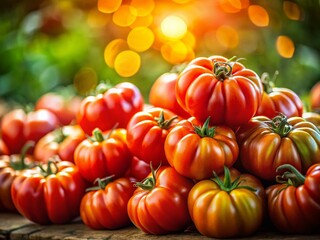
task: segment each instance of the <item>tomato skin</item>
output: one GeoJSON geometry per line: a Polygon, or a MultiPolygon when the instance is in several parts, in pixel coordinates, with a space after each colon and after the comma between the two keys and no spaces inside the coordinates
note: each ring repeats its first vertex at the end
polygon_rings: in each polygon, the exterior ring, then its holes
{"type": "MultiPolygon", "coordinates": [[[[9,154],[19,153],[26,142],[30,140],[36,142],[47,133],[52,131],[60,125],[59,121],[57,117],[51,112],[47,110],[43,109],[32,111],[26,114],[23,109],[15,109],[10,112],[4,116],[1,125],[2,138],[9,150],[9,154]]],[[[33,149],[29,152],[32,153],[33,149]]]]}
{"type": "Polygon", "coordinates": [[[36,145],[34,151],[34,157],[39,161],[43,162],[47,162],[51,156],[52,157],[58,155],[61,160],[67,161],[74,162],[74,152],[76,148],[82,141],[86,139],[86,136],[83,131],[79,125],[67,125],[48,133],[39,140],[36,145]]]}
{"type": "Polygon", "coordinates": [[[280,113],[282,113],[288,117],[292,117],[296,116],[301,117],[303,112],[303,104],[301,100],[297,94],[291,90],[286,88],[272,88],[272,91],[270,93],[264,92],[263,95],[262,100],[256,113],[255,116],[265,116],[269,118],[273,118],[280,113]]]}
{"type": "Polygon", "coordinates": [[[50,92],[48,92],[41,96],[37,101],[35,105],[36,110],[40,109],[44,109],[48,110],[56,115],[62,125],[68,125],[73,123],[76,119],[76,115],[80,107],[80,106],[82,99],[80,96],[74,96],[67,98],[62,95],[58,93],[50,92]]]}
{"type": "Polygon", "coordinates": [[[142,160],[141,160],[135,156],[133,156],[130,167],[126,174],[127,177],[132,177],[138,181],[141,181],[146,178],[149,174],[151,170],[149,164],[142,160]]]}
{"type": "Polygon", "coordinates": [[[116,129],[104,132],[105,135],[110,134],[107,138],[103,139],[101,142],[88,139],[83,140],[76,148],[74,154],[74,161],[78,168],[82,176],[88,181],[92,183],[98,178],[105,178],[103,177],[114,175],[115,178],[123,177],[130,167],[132,156],[127,146],[126,139],[126,130],[121,128],[116,129]]]}
{"type": "MultiPolygon", "coordinates": [[[[238,176],[242,182],[238,186],[248,186],[257,190],[255,191],[243,188],[238,188],[234,189],[229,192],[221,189],[219,185],[211,179],[207,179],[197,182],[191,190],[188,197],[188,208],[192,219],[198,231],[204,236],[216,238],[224,238],[245,237],[251,235],[256,232],[263,222],[266,205],[265,204],[265,193],[264,188],[259,179],[249,174],[242,174],[234,168],[231,169],[231,178],[233,182],[238,176]]],[[[223,182],[223,173],[219,176],[223,182]]]]}
{"type": "Polygon", "coordinates": [[[182,175],[196,180],[200,180],[212,177],[212,171],[214,171],[218,174],[223,171],[224,166],[230,167],[235,163],[239,153],[238,145],[236,141],[236,137],[232,129],[222,125],[213,127],[215,133],[213,137],[202,137],[198,134],[195,131],[194,119],[190,118],[191,119],[180,121],[169,133],[165,141],[165,153],[169,163],[178,172],[182,175]]]}
{"type": "Polygon", "coordinates": [[[320,82],[318,82],[311,88],[310,93],[310,105],[312,110],[315,111],[320,111],[320,82]]]}
{"type": "Polygon", "coordinates": [[[188,194],[193,185],[193,181],[180,175],[170,166],[161,166],[156,173],[156,179],[154,187],[150,190],[144,190],[138,186],[128,203],[128,212],[130,219],[135,226],[146,233],[158,235],[182,231],[189,227],[192,223],[187,206],[187,200],[188,194]]]}
{"type": "Polygon", "coordinates": [[[0,139],[0,155],[8,155],[9,153],[9,149],[8,148],[2,139],[0,139]]]}
{"type": "Polygon", "coordinates": [[[158,119],[162,111],[164,117],[164,121],[168,121],[177,115],[172,112],[162,108],[151,108],[137,113],[132,117],[127,126],[127,140],[128,146],[133,155],[146,162],[149,164],[151,161],[153,166],[168,165],[168,163],[165,155],[164,146],[165,140],[168,134],[175,125],[180,120],[174,119],[167,127],[165,122],[161,123],[160,124],[158,119]],[[166,126],[161,126],[162,123],[166,126]]]}
{"type": "Polygon", "coordinates": [[[112,182],[108,183],[104,189],[94,190],[87,193],[85,195],[82,199],[80,209],[80,214],[83,221],[86,225],[93,229],[117,229],[129,226],[131,222],[128,216],[127,209],[127,204],[129,200],[132,196],[135,188],[132,182],[127,178],[118,178],[112,182]]]}
{"type": "Polygon", "coordinates": [[[316,125],[319,130],[320,128],[320,113],[312,112],[304,112],[302,115],[303,118],[312,123],[316,125]]]}
{"type": "Polygon", "coordinates": [[[151,105],[162,108],[167,109],[177,114],[178,115],[183,118],[189,118],[190,114],[185,111],[179,104],[176,97],[175,90],[176,83],[178,78],[179,74],[174,72],[169,72],[163,74],[158,78],[156,80],[153,84],[150,90],[149,95],[149,101],[151,105]]]}
{"type": "Polygon", "coordinates": [[[91,96],[87,97],[83,100],[81,104],[80,109],[77,115],[77,121],[86,134],[91,135],[92,131],[96,128],[98,128],[102,131],[106,131],[111,129],[117,124],[117,128],[126,128],[127,124],[132,116],[143,109],[144,100],[138,88],[134,84],[127,82],[122,82],[111,88],[102,94],[98,94],[97,96],[91,96]]]}
{"type": "Polygon", "coordinates": [[[319,231],[320,217],[320,163],[311,166],[305,175],[305,182],[299,186],[289,185],[286,183],[279,183],[269,186],[266,190],[268,201],[268,210],[270,218],[273,224],[280,232],[292,234],[294,233],[305,234],[309,234],[316,231],[319,231]]]}
{"type": "Polygon", "coordinates": [[[244,67],[240,62],[230,62],[225,58],[221,56],[212,56],[208,58],[200,57],[191,61],[180,75],[177,81],[176,88],[176,94],[178,102],[190,115],[196,117],[199,121],[204,122],[210,115],[210,125],[217,125],[223,124],[235,129],[242,124],[246,123],[253,117],[257,110],[261,100],[263,91],[262,84],[258,75],[253,71],[244,67]],[[216,62],[220,62],[221,67],[215,68],[216,62]],[[228,67],[227,62],[232,68],[227,73],[228,67]],[[218,69],[221,72],[218,75],[218,69]]]}
{"type": "Polygon", "coordinates": [[[31,221],[40,224],[64,224],[71,221],[80,214],[80,203],[85,191],[87,184],[82,177],[73,163],[65,161],[56,162],[57,172],[47,176],[41,175],[41,170],[37,167],[33,169],[27,170],[15,178],[12,184],[11,191],[13,201],[19,213],[31,221]]]}
{"type": "Polygon", "coordinates": [[[311,165],[320,162],[320,132],[315,125],[300,117],[294,117],[287,119],[287,127],[292,126],[292,130],[287,135],[283,136],[273,130],[267,122],[272,120],[270,118],[260,116],[262,117],[255,117],[246,124],[240,127],[240,128],[237,132],[237,138],[240,149],[239,159],[238,160],[243,168],[259,178],[269,181],[274,181],[277,175],[276,168],[281,165],[287,163],[292,165],[304,174],[311,165]]]}

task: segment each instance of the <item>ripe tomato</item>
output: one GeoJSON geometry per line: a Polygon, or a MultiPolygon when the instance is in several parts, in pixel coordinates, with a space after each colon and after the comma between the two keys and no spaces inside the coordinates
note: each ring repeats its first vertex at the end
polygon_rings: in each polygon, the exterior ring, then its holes
{"type": "Polygon", "coordinates": [[[24,147],[21,154],[6,155],[0,155],[0,211],[6,211],[17,212],[17,211],[12,200],[11,193],[11,188],[13,180],[25,170],[34,167],[36,163],[31,155],[26,155],[28,148],[34,145],[32,142],[28,142],[24,147]]]}
{"type": "Polygon", "coordinates": [[[190,117],[190,114],[185,111],[179,104],[176,97],[175,90],[176,83],[178,78],[179,74],[178,72],[169,72],[163,74],[158,78],[156,80],[153,84],[150,90],[149,95],[149,101],[153,106],[162,108],[167,109],[175,113],[181,117],[186,118],[190,117]]]}
{"type": "Polygon", "coordinates": [[[84,223],[88,226],[93,229],[117,229],[125,227],[131,224],[127,211],[127,204],[129,200],[132,196],[135,188],[132,182],[127,178],[119,178],[113,181],[111,181],[109,177],[105,179],[98,179],[99,186],[87,190],[89,190],[82,199],[80,207],[80,215],[84,223]]]}
{"type": "Polygon", "coordinates": [[[320,128],[320,113],[312,112],[304,112],[302,115],[303,118],[312,123],[316,125],[319,130],[320,128]]]}
{"type": "Polygon", "coordinates": [[[39,161],[46,162],[51,157],[57,154],[61,160],[67,161],[74,162],[74,152],[76,148],[82,141],[86,139],[86,135],[85,134],[79,125],[67,125],[60,128],[58,128],[53,131],[48,133],[39,140],[36,145],[34,151],[34,157],[39,161]]]}
{"type": "Polygon", "coordinates": [[[98,128],[93,131],[93,137],[87,139],[83,141],[79,144],[75,150],[74,157],[74,161],[78,168],[82,176],[88,181],[93,183],[97,178],[103,178],[106,176],[114,175],[115,178],[123,177],[130,167],[132,156],[127,146],[126,139],[126,130],[121,128],[109,130],[103,134],[98,128]]]}
{"type": "Polygon", "coordinates": [[[301,117],[303,112],[303,104],[301,100],[297,94],[293,91],[287,88],[280,88],[274,87],[274,81],[270,80],[268,74],[264,73],[261,78],[264,87],[264,91],[261,103],[255,116],[265,116],[269,118],[273,118],[280,113],[282,113],[288,117],[292,117],[296,116],[301,117]]]}
{"type": "Polygon", "coordinates": [[[311,88],[310,93],[310,104],[311,108],[313,111],[317,111],[320,112],[320,82],[318,82],[311,88]]]}
{"type": "Polygon", "coordinates": [[[133,156],[130,167],[125,176],[134,178],[135,179],[138,181],[142,181],[144,179],[149,175],[150,171],[150,164],[146,163],[145,161],[141,160],[135,156],[133,156]]]}
{"type": "Polygon", "coordinates": [[[253,117],[257,110],[261,100],[263,90],[260,78],[255,72],[247,68],[239,62],[233,62],[221,56],[212,56],[208,58],[200,57],[191,61],[180,75],[177,81],[176,88],[176,92],[178,103],[189,113],[203,123],[210,115],[210,124],[215,125],[223,124],[236,129],[238,126],[247,122],[253,117]]]}
{"type": "Polygon", "coordinates": [[[259,180],[253,176],[248,174],[242,174],[233,168],[231,175],[228,168],[225,167],[225,177],[215,175],[215,179],[207,179],[197,182],[191,190],[188,199],[188,206],[191,217],[198,231],[203,235],[208,237],[219,238],[244,237],[248,236],[257,231],[262,224],[264,216],[265,200],[265,192],[263,186],[259,180]]]}
{"type": "Polygon", "coordinates": [[[9,153],[9,151],[7,147],[2,139],[0,139],[0,155],[8,155],[9,153]]]}
{"type": "Polygon", "coordinates": [[[304,177],[296,168],[289,164],[282,165],[277,169],[280,171],[287,169],[288,171],[284,172],[283,175],[278,178],[279,183],[274,185],[269,186],[266,190],[268,199],[268,209],[270,218],[275,227],[281,232],[290,233],[309,234],[316,231],[319,231],[320,219],[320,164],[319,163],[310,166],[304,177]]]}
{"type": "Polygon", "coordinates": [[[76,115],[80,107],[81,101],[82,103],[82,98],[79,96],[66,97],[61,94],[52,92],[48,92],[50,93],[46,93],[40,97],[37,101],[35,105],[35,110],[41,109],[45,109],[50,111],[56,115],[62,125],[68,125],[73,123],[76,119],[76,115]]]}
{"type": "Polygon", "coordinates": [[[153,166],[168,165],[164,149],[164,143],[167,136],[170,131],[177,123],[179,121],[174,113],[168,110],[161,108],[151,108],[137,113],[132,117],[127,126],[127,138],[128,146],[131,152],[140,159],[148,163],[148,165],[151,161],[153,166]]]}
{"type": "Polygon", "coordinates": [[[283,115],[279,115],[271,120],[266,117],[255,117],[248,123],[244,125],[238,130],[237,135],[238,142],[240,149],[239,163],[243,168],[259,178],[269,181],[274,181],[277,175],[276,168],[281,165],[286,163],[291,164],[304,174],[312,164],[320,163],[320,132],[315,125],[300,117],[293,117],[288,119],[283,115]]]}
{"type": "MultiPolygon", "coordinates": [[[[20,153],[22,148],[27,141],[32,141],[36,142],[42,137],[49,132],[53,131],[59,125],[59,121],[55,115],[51,112],[44,109],[33,111],[26,113],[21,109],[15,109],[6,114],[3,118],[1,125],[2,138],[9,150],[9,154],[20,153]]],[[[31,152],[34,150],[30,148],[31,152]]]]}
{"type": "Polygon", "coordinates": [[[81,176],[76,167],[73,163],[66,161],[55,162],[49,161],[48,163],[25,171],[16,177],[12,184],[11,191],[13,201],[19,213],[29,220],[39,224],[63,224],[71,221],[80,215],[80,204],[81,200],[84,195],[87,184],[81,176]]]}
{"type": "Polygon", "coordinates": [[[212,176],[212,170],[220,174],[225,166],[231,167],[235,162],[239,153],[238,145],[236,141],[236,137],[232,129],[223,125],[212,127],[209,126],[209,117],[202,126],[193,123],[193,119],[185,120],[180,121],[171,131],[168,135],[165,141],[165,153],[169,163],[177,172],[184,176],[197,180],[201,180],[212,176]]]}
{"type": "Polygon", "coordinates": [[[122,128],[126,128],[127,124],[132,116],[143,109],[144,101],[142,96],[139,90],[136,86],[131,83],[127,82],[123,82],[109,89],[105,93],[94,96],[89,96],[84,99],[81,104],[80,109],[77,115],[77,120],[79,124],[86,134],[91,135],[93,130],[98,127],[102,131],[110,130],[112,128],[117,124],[117,127],[122,128]]]}
{"type": "Polygon", "coordinates": [[[128,212],[130,219],[134,225],[145,233],[154,234],[166,234],[174,232],[183,231],[192,224],[187,205],[187,200],[188,194],[193,185],[193,181],[180,175],[171,166],[163,166],[155,171],[152,169],[149,177],[142,182],[135,184],[138,186],[128,203],[128,212]]]}

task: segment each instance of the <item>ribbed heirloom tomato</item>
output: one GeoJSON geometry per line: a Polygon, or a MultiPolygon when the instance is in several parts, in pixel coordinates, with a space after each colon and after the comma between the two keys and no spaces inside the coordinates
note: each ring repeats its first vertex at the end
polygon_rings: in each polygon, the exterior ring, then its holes
{"type": "Polygon", "coordinates": [[[269,181],[274,181],[277,175],[276,168],[283,164],[291,164],[301,172],[305,173],[312,164],[320,163],[320,132],[315,125],[300,117],[293,117],[288,119],[282,113],[271,120],[266,117],[255,117],[246,124],[242,126],[237,133],[237,138],[240,149],[239,163],[243,168],[259,178],[269,181]]]}
{"type": "Polygon", "coordinates": [[[132,181],[128,178],[119,178],[112,181],[112,177],[108,177],[103,179],[98,179],[98,186],[87,189],[88,191],[82,199],[80,209],[80,214],[83,221],[86,225],[93,229],[116,229],[125,227],[131,224],[127,211],[127,204],[129,200],[132,196],[135,189],[132,181]]]}
{"type": "Polygon", "coordinates": [[[184,176],[197,180],[201,180],[212,176],[212,171],[214,171],[218,174],[223,171],[224,166],[231,167],[235,162],[239,154],[239,150],[235,135],[232,129],[223,125],[217,126],[209,126],[209,117],[202,126],[193,118],[189,119],[180,121],[169,133],[165,141],[165,154],[170,165],[179,173],[184,176]]]}
{"type": "Polygon", "coordinates": [[[268,209],[270,218],[275,227],[281,232],[290,233],[311,234],[309,233],[319,232],[320,220],[320,163],[310,166],[304,177],[296,168],[289,164],[285,164],[278,167],[279,172],[285,170],[284,174],[277,176],[278,183],[267,188],[266,190],[268,198],[268,209]]]}
{"type": "Polygon", "coordinates": [[[235,169],[229,170],[226,166],[223,175],[218,176],[214,173],[214,179],[207,179],[197,182],[191,190],[188,197],[188,206],[191,217],[198,231],[203,235],[209,237],[220,238],[243,237],[249,236],[256,232],[261,225],[264,217],[265,209],[265,191],[259,179],[249,174],[242,174],[235,169]]]}
{"type": "Polygon", "coordinates": [[[188,194],[193,185],[193,181],[179,174],[170,166],[163,166],[154,171],[153,168],[148,178],[141,182],[135,184],[138,186],[128,203],[128,212],[130,219],[135,226],[145,232],[151,234],[166,234],[174,232],[182,232],[193,223],[192,222],[188,211],[187,202],[188,194]]]}
{"type": "Polygon", "coordinates": [[[176,88],[176,94],[178,102],[186,111],[203,123],[210,115],[210,124],[215,125],[223,124],[236,129],[238,126],[247,122],[253,117],[257,110],[261,100],[263,89],[259,76],[253,71],[247,68],[237,61],[233,62],[221,56],[212,56],[207,58],[203,57],[198,57],[191,61],[180,75],[177,81],[176,88]]]}
{"type": "Polygon", "coordinates": [[[27,170],[16,177],[12,184],[11,191],[13,202],[19,213],[29,220],[39,224],[63,224],[71,221],[80,215],[80,204],[81,200],[84,195],[87,184],[81,176],[76,167],[73,163],[66,161],[61,161],[57,162],[49,161],[48,164],[40,165],[32,169],[27,170]]]}

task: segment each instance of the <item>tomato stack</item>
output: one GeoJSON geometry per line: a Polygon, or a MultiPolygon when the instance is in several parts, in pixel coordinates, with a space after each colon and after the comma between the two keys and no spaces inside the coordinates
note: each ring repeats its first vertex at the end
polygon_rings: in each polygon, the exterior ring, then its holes
{"type": "Polygon", "coordinates": [[[86,97],[72,107],[58,109],[40,99],[34,112],[26,113],[21,109],[13,110],[3,117],[1,124],[0,161],[0,210],[17,212],[37,224],[65,224],[80,216],[84,223],[93,229],[119,229],[133,224],[143,232],[156,235],[183,232],[193,227],[203,236],[219,238],[244,237],[252,235],[265,224],[271,224],[281,232],[307,234],[319,231],[320,219],[320,132],[316,120],[320,118],[318,112],[308,118],[298,95],[290,89],[275,87],[267,74],[259,75],[235,59],[228,59],[222,56],[197,57],[178,72],[164,73],[154,82],[149,94],[149,104],[146,104],[138,88],[133,83],[123,82],[93,96],[86,97]]]}

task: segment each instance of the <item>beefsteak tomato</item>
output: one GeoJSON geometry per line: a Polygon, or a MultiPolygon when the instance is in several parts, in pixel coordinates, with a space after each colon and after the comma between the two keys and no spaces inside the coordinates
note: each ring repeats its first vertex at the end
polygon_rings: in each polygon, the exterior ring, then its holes
{"type": "Polygon", "coordinates": [[[230,175],[230,170],[226,167],[224,169],[224,176],[218,176],[214,172],[214,179],[208,179],[197,182],[191,190],[188,197],[188,206],[191,217],[198,231],[203,235],[209,237],[218,238],[245,237],[254,234],[262,224],[264,218],[265,208],[265,193],[264,188],[260,180],[253,176],[248,174],[242,174],[233,168],[230,175]]]}
{"type": "Polygon", "coordinates": [[[312,111],[316,111],[320,113],[320,82],[316,82],[318,83],[314,84],[310,91],[310,106],[312,111]]]}
{"type": "Polygon", "coordinates": [[[39,224],[64,224],[71,221],[80,215],[80,202],[85,193],[85,190],[88,184],[81,176],[77,168],[73,163],[66,161],[54,162],[50,161],[46,164],[40,165],[36,167],[25,171],[14,179],[11,189],[12,200],[19,213],[29,220],[39,224]]]}
{"type": "Polygon", "coordinates": [[[287,118],[282,113],[271,120],[266,117],[255,117],[246,124],[240,127],[237,133],[237,138],[240,149],[240,153],[239,162],[241,166],[252,174],[262,179],[269,181],[274,181],[277,175],[276,168],[285,163],[292,165],[304,174],[311,165],[316,163],[320,163],[320,132],[315,125],[300,117],[287,118]]]}
{"type": "Polygon", "coordinates": [[[266,190],[268,201],[268,210],[270,218],[273,224],[280,232],[294,234],[309,234],[319,230],[320,220],[320,165],[318,162],[317,164],[311,165],[304,176],[295,168],[289,164],[285,164],[278,167],[278,171],[286,170],[281,176],[279,175],[277,179],[278,183],[270,186],[266,190]]]}
{"type": "Polygon", "coordinates": [[[201,180],[212,176],[212,171],[219,173],[223,172],[224,166],[231,167],[237,159],[239,152],[239,150],[235,134],[231,128],[222,125],[211,127],[209,125],[209,117],[202,126],[195,124],[194,117],[187,120],[181,120],[169,133],[165,141],[165,154],[170,165],[179,173],[184,176],[197,180],[201,180]]]}
{"type": "Polygon", "coordinates": [[[247,68],[237,61],[233,62],[221,56],[212,56],[207,58],[203,57],[196,58],[189,63],[179,76],[176,85],[176,94],[178,103],[192,116],[193,116],[203,123],[210,116],[210,125],[226,125],[235,129],[239,126],[249,121],[255,114],[261,101],[263,90],[262,84],[259,76],[253,71],[247,68]]]}
{"type": "Polygon", "coordinates": [[[145,161],[141,160],[135,156],[133,156],[130,167],[125,176],[127,177],[136,179],[137,181],[141,181],[146,178],[149,174],[151,170],[150,169],[150,164],[146,163],[145,161]]]}

